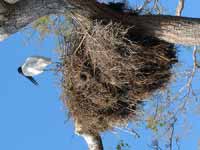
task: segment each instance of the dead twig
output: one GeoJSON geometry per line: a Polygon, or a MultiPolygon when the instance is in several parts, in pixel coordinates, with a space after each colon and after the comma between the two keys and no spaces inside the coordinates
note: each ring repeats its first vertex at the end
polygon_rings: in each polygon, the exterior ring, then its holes
{"type": "Polygon", "coordinates": [[[172,150],[173,146],[173,142],[174,132],[174,127],[177,120],[178,119],[174,118],[172,123],[171,123],[169,128],[170,128],[171,131],[169,139],[169,149],[172,150]]]}
{"type": "Polygon", "coordinates": [[[143,4],[143,6],[142,4],[139,8],[138,7],[136,11],[139,13],[141,13],[151,1],[152,0],[145,0],[143,4]]]}

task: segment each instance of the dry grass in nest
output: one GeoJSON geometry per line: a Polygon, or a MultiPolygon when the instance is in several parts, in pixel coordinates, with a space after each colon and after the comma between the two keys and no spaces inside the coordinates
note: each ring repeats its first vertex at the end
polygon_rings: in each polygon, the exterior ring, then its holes
{"type": "Polygon", "coordinates": [[[113,128],[113,126],[126,124],[127,122],[136,118],[138,110],[138,105],[151,95],[156,90],[163,89],[169,81],[171,76],[170,67],[171,69],[173,63],[176,62],[176,54],[173,45],[157,39],[147,37],[145,38],[141,38],[136,35],[132,35],[130,31],[135,29],[133,28],[125,28],[119,24],[110,23],[106,25],[100,22],[96,22],[91,26],[87,28],[82,26],[76,29],[73,35],[73,39],[69,48],[73,52],[64,59],[62,87],[63,85],[63,100],[67,106],[73,119],[79,122],[83,128],[82,130],[86,132],[101,132],[113,128]]]}

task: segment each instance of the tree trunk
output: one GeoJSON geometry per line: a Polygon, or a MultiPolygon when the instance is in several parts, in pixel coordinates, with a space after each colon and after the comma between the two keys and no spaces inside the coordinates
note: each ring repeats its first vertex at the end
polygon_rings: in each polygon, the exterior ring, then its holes
{"type": "MultiPolygon", "coordinates": [[[[95,0],[3,0],[5,1],[0,0],[0,41],[4,40],[10,35],[15,33],[30,23],[39,18],[46,15],[55,14],[62,14],[66,12],[69,8],[75,7],[71,10],[73,14],[83,15],[90,19],[103,19],[110,20],[122,23],[133,27],[135,32],[142,33],[141,37],[142,36],[152,36],[171,43],[187,45],[200,45],[200,19],[194,18],[181,17],[171,16],[166,16],[162,15],[156,16],[148,15],[150,16],[134,16],[127,13],[120,13],[112,11],[109,7],[104,4],[97,3],[95,0]]],[[[90,150],[103,150],[102,142],[100,137],[98,133],[94,134],[81,132],[81,127],[77,127],[75,124],[76,128],[76,132],[84,138],[88,144],[90,150]]]]}

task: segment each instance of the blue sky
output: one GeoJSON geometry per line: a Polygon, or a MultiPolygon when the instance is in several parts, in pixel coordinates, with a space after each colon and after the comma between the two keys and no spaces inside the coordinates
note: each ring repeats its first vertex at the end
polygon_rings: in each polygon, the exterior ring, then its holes
{"type": "MultiPolygon", "coordinates": [[[[56,60],[56,54],[54,50],[56,47],[56,39],[52,34],[42,42],[39,42],[36,35],[29,42],[25,42],[27,36],[23,33],[19,32],[0,43],[0,47],[1,51],[0,60],[1,75],[0,82],[0,141],[0,150],[57,150],[55,149],[62,150],[70,149],[79,150],[86,150],[87,146],[83,140],[74,134],[73,123],[69,121],[65,124],[66,118],[66,113],[64,108],[60,99],[60,90],[58,84],[58,78],[50,72],[47,72],[36,77],[37,81],[41,85],[37,87],[17,73],[18,66],[22,64],[27,57],[33,55],[40,55],[50,57],[54,60],[56,60]]],[[[131,145],[132,149],[144,150],[148,150],[147,144],[151,139],[151,132],[145,130],[142,127],[138,129],[140,132],[141,138],[137,141],[132,135],[118,131],[118,134],[112,133],[105,133],[102,135],[104,144],[106,150],[112,150],[120,139],[124,139],[127,143],[131,145]]],[[[200,136],[199,122],[195,121],[200,118],[189,114],[191,122],[194,122],[192,131],[182,142],[182,149],[185,150],[189,149],[193,150],[197,149],[197,141],[200,136]]],[[[199,9],[200,1],[196,0],[191,1],[186,1],[186,3],[183,15],[193,17],[200,17],[199,9]]],[[[181,48],[179,53],[180,61],[190,64],[192,63],[191,58],[191,52],[181,48]]],[[[172,0],[162,1],[163,5],[165,5],[169,14],[174,12],[177,1],[172,0]]],[[[139,0],[132,0],[131,4],[136,2],[139,3],[139,0]]]]}

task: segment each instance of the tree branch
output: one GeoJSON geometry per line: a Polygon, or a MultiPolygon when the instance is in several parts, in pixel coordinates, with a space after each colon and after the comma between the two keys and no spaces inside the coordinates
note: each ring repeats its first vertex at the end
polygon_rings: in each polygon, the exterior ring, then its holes
{"type": "Polygon", "coordinates": [[[155,15],[152,16],[150,15],[146,16],[141,16],[127,17],[127,22],[128,22],[134,26],[136,31],[140,33],[144,33],[143,35],[155,37],[168,42],[171,43],[186,45],[200,45],[200,20],[199,18],[195,18],[181,17],[175,16],[155,15]]]}
{"type": "Polygon", "coordinates": [[[181,16],[182,11],[184,8],[184,0],[179,0],[176,10],[176,16],[181,16]]]}
{"type": "Polygon", "coordinates": [[[90,134],[80,134],[85,140],[87,142],[88,148],[90,150],[103,150],[103,145],[101,139],[101,137],[97,134],[98,135],[90,134]]]}
{"type": "Polygon", "coordinates": [[[75,133],[80,136],[82,136],[85,140],[88,146],[88,149],[91,150],[103,150],[103,146],[101,137],[100,137],[99,133],[92,133],[83,131],[83,127],[82,126],[79,122],[75,120],[75,133]]]}
{"type": "Polygon", "coordinates": [[[173,118],[173,121],[170,125],[169,129],[171,133],[170,132],[169,143],[169,149],[172,150],[173,146],[174,130],[175,127],[174,127],[177,120],[176,118],[173,118]]]}
{"type": "Polygon", "coordinates": [[[120,13],[112,11],[107,5],[98,3],[94,0],[83,1],[77,0],[21,0],[16,3],[11,5],[7,3],[0,1],[0,41],[4,40],[7,37],[11,34],[15,33],[30,23],[39,18],[46,15],[55,14],[61,14],[65,12],[72,6],[74,7],[73,12],[91,19],[94,18],[101,20],[101,19],[108,20],[116,22],[120,22],[125,25],[134,26],[134,32],[142,36],[149,36],[156,37],[167,42],[171,43],[187,45],[200,45],[200,19],[196,18],[191,18],[174,16],[156,15],[137,16],[131,15],[127,13],[120,13]]]}
{"type": "Polygon", "coordinates": [[[78,9],[74,11],[75,13],[80,14],[88,18],[95,18],[100,20],[102,19],[107,20],[111,20],[115,22],[119,22],[125,25],[129,25],[134,27],[134,32],[137,33],[142,36],[147,36],[156,37],[160,39],[168,42],[171,43],[187,45],[200,45],[200,19],[198,18],[193,18],[176,16],[158,15],[153,15],[135,16],[130,14],[124,13],[113,12],[107,5],[98,3],[93,0],[84,1],[76,0],[68,0],[71,5],[77,6],[78,9]]]}
{"type": "Polygon", "coordinates": [[[3,11],[0,15],[0,41],[4,40],[6,38],[10,35],[15,33],[32,22],[43,16],[53,14],[59,14],[64,13],[68,10],[68,6],[70,6],[63,0],[22,0],[12,5],[0,0],[0,12],[3,11]]]}

